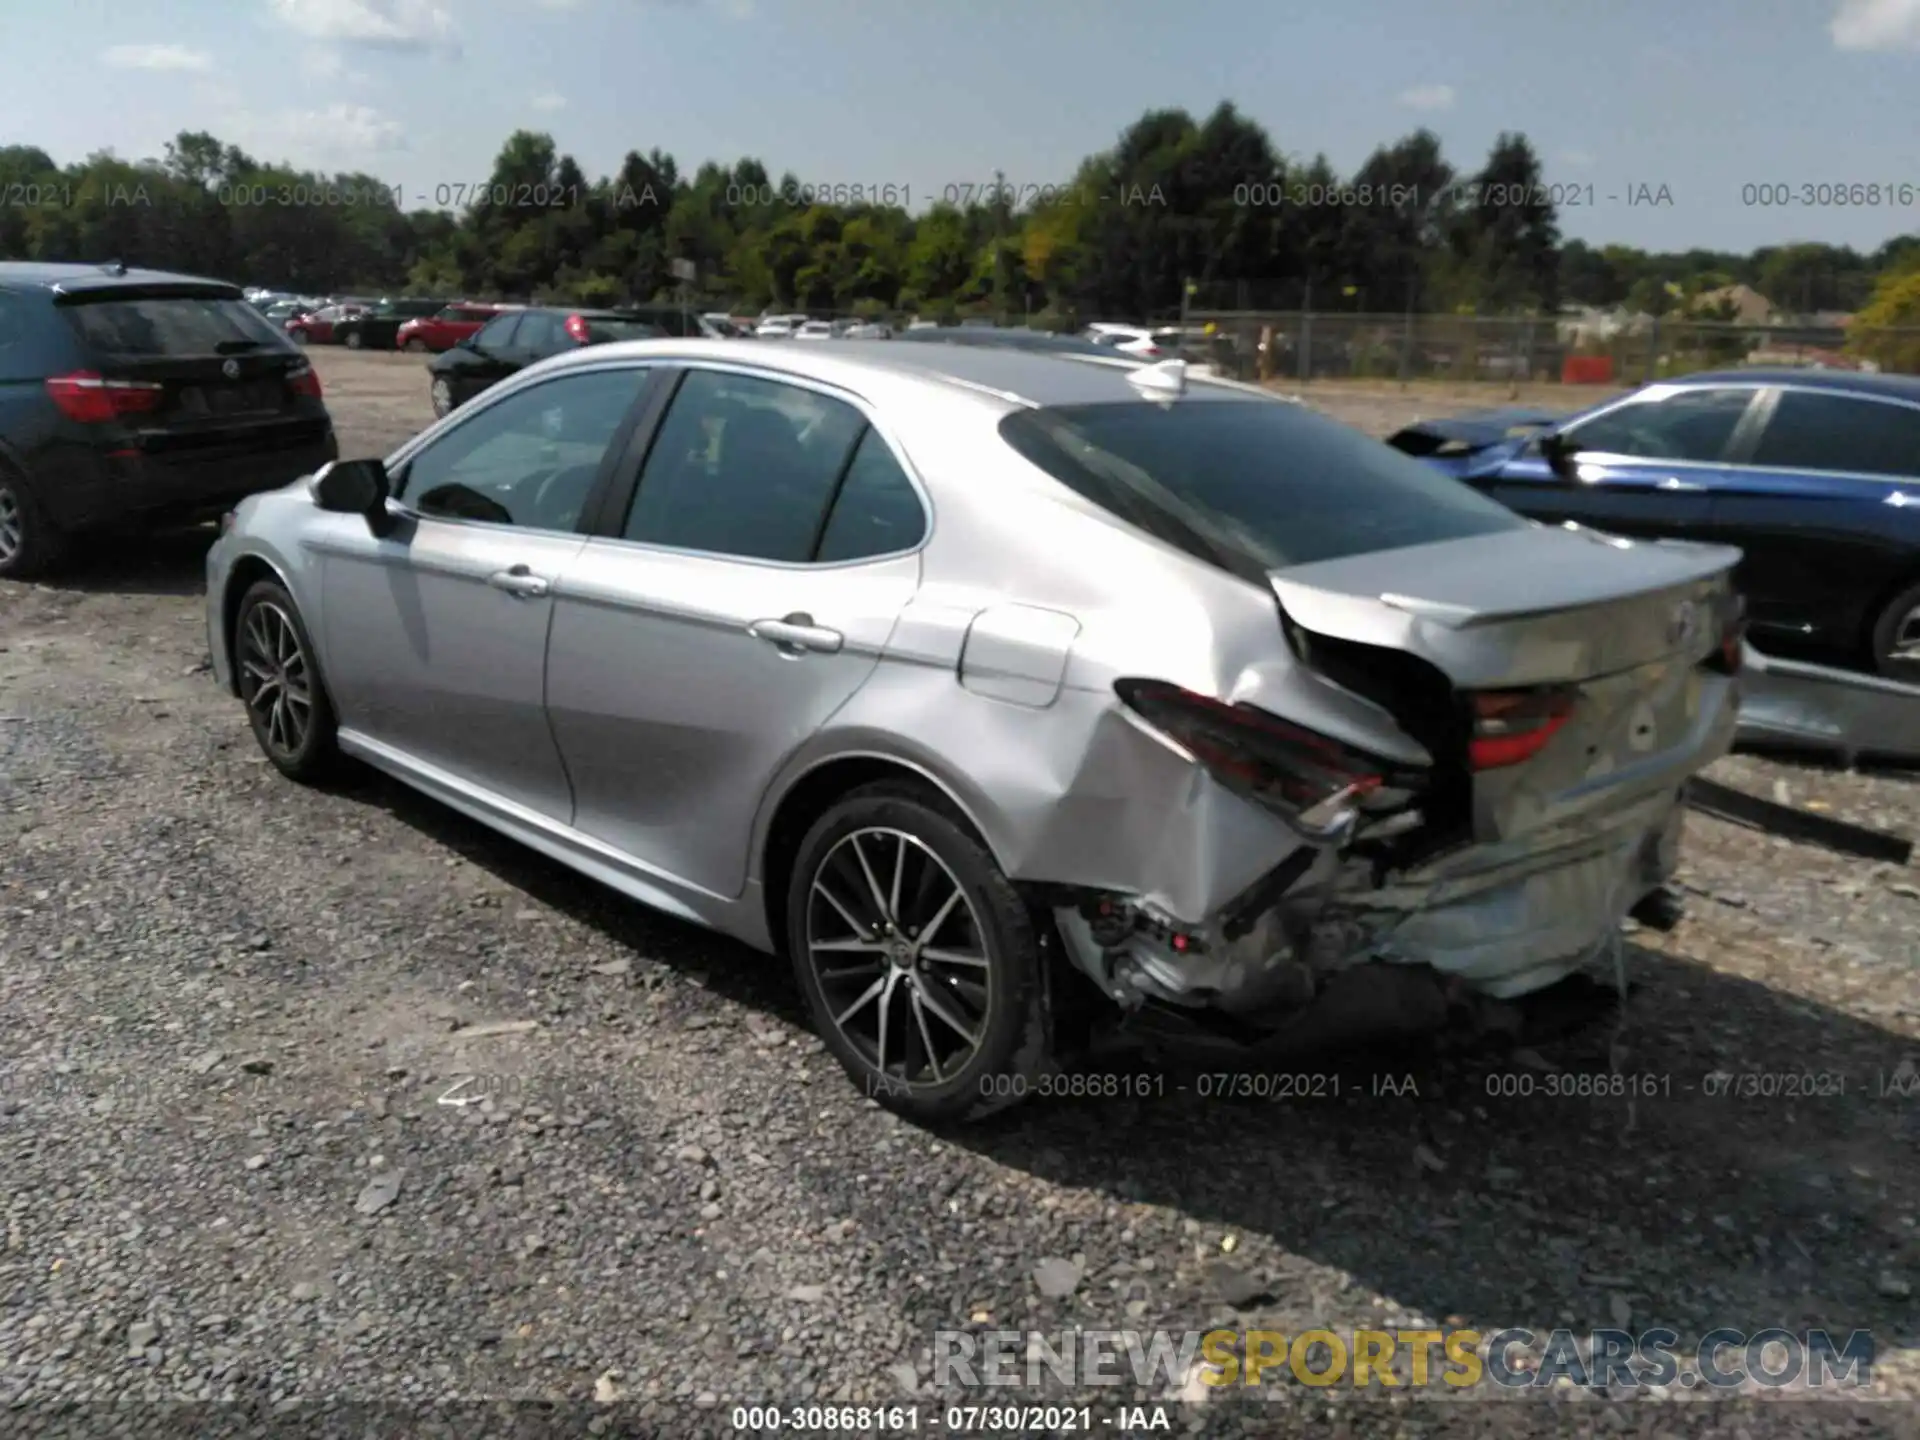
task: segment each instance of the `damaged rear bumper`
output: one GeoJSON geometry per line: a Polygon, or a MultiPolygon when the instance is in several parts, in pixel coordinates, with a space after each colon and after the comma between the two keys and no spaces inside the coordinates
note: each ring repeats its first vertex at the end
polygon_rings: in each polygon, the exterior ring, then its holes
{"type": "Polygon", "coordinates": [[[1423,969],[1448,992],[1504,1000],[1542,990],[1583,967],[1606,945],[1630,910],[1666,885],[1676,866],[1684,814],[1681,791],[1673,788],[1640,798],[1606,813],[1499,844],[1467,844],[1401,873],[1379,877],[1373,863],[1335,847],[1297,851],[1278,866],[1264,895],[1259,884],[1199,924],[1186,925],[1123,895],[1091,895],[1054,908],[1058,931],[1071,961],[1126,1010],[1154,1004],[1219,1012],[1266,1031],[1280,1027],[1332,1000],[1350,1000],[1359,974],[1380,975],[1379,967],[1423,969]]]}

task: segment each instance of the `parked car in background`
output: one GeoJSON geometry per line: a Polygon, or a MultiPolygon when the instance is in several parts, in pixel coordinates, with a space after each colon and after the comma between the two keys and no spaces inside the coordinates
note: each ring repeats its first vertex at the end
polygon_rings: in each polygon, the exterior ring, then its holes
{"type": "Polygon", "coordinates": [[[774,316],[762,320],[756,325],[754,333],[757,338],[789,338],[795,333],[795,326],[789,318],[782,316],[774,316]]]}
{"type": "Polygon", "coordinates": [[[473,336],[428,361],[430,396],[435,415],[443,416],[499,381],[537,362],[584,346],[658,337],[664,333],[646,313],[633,311],[531,307],[497,316],[473,336]]]}
{"type": "Polygon", "coordinates": [[[448,305],[445,299],[417,298],[385,298],[366,310],[336,323],[333,328],[333,341],[351,349],[393,350],[399,348],[398,331],[408,320],[435,316],[448,305]]]}
{"type": "Polygon", "coordinates": [[[1764,652],[1920,683],[1920,378],[1808,370],[1745,368],[1656,383],[1572,417],[1544,412],[1500,411],[1418,423],[1392,436],[1389,442],[1531,518],[1550,524],[1572,522],[1624,536],[1707,541],[1740,547],[1745,556],[1734,577],[1745,595],[1754,643],[1764,652]]]}
{"type": "Polygon", "coordinates": [[[229,283],[127,268],[0,262],[0,526],[0,578],[42,574],[71,552],[77,537],[100,527],[133,527],[224,510],[242,496],[281,485],[313,470],[339,453],[318,377],[301,352],[229,283]]]}
{"type": "Polygon", "coordinates": [[[834,327],[830,322],[820,321],[808,321],[797,328],[793,333],[795,339],[816,340],[837,338],[834,327]]]}
{"type": "Polygon", "coordinates": [[[339,331],[344,324],[359,317],[364,312],[361,307],[351,304],[335,304],[286,320],[283,329],[296,344],[328,344],[339,343],[339,331]]]}
{"type": "Polygon", "coordinates": [[[406,319],[396,331],[396,345],[402,350],[419,353],[445,351],[477,332],[497,315],[517,310],[523,307],[490,303],[461,301],[446,306],[436,314],[406,319]]]}
{"type": "Polygon", "coordinates": [[[260,309],[265,319],[283,332],[286,322],[310,313],[310,309],[304,302],[294,299],[283,299],[270,302],[260,309]]]}
{"type": "Polygon", "coordinates": [[[350,754],[638,900],[788,958],[822,1039],[866,1096],[925,1121],[980,1115],[1036,1090],[1069,996],[1151,1030],[1259,1053],[1341,1037],[1335,1017],[1392,1031],[1500,1007],[1581,970],[1654,896],[1668,910],[1685,785],[1732,743],[1740,650],[1729,548],[1644,544],[1537,525],[1306,406],[1155,366],[1096,364],[979,345],[737,345],[667,340],[589,348],[525,372],[381,460],[358,460],[242,506],[208,557],[207,625],[215,676],[239,697],[266,759],[301,781],[350,754]]]}
{"type": "Polygon", "coordinates": [[[894,332],[892,327],[882,322],[867,321],[850,323],[841,333],[841,338],[856,339],[888,339],[893,337],[894,332]]]}
{"type": "Polygon", "coordinates": [[[1084,338],[1124,354],[1148,360],[1170,357],[1178,351],[1177,331],[1168,332],[1163,336],[1143,327],[1128,327],[1110,325],[1090,326],[1084,338]]]}

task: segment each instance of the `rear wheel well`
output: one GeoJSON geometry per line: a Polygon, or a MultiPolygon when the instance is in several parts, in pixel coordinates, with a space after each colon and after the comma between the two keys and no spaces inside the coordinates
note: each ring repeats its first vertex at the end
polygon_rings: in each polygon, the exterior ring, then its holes
{"type": "Polygon", "coordinates": [[[787,894],[798,849],[813,824],[837,802],[855,790],[880,781],[894,781],[919,791],[922,799],[940,809],[991,853],[993,849],[967,814],[948,792],[921,772],[898,762],[874,756],[855,756],[828,762],[805,775],[782,797],[768,830],[763,852],[762,889],[768,932],[776,952],[787,957],[787,894]]]}

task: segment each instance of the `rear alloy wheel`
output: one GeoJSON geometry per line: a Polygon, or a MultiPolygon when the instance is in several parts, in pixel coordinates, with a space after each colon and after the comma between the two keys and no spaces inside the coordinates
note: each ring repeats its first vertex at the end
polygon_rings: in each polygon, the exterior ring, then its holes
{"type": "Polygon", "coordinates": [[[1041,961],[1031,915],[992,857],[931,792],[896,783],[857,790],[818,820],[799,849],[788,894],[788,946],[820,1036],[864,1094],[911,1119],[933,1123],[979,1118],[1028,1095],[1049,1055],[1041,961]]]}
{"type": "Polygon", "coordinates": [[[1871,638],[1875,667],[1879,674],[1891,679],[1911,684],[1920,684],[1920,583],[1897,594],[1879,615],[1871,638]]]}
{"type": "Polygon", "coordinates": [[[24,579],[43,574],[55,566],[64,555],[66,538],[45,516],[26,487],[10,472],[0,469],[0,578],[24,579]]]}
{"type": "Polygon", "coordinates": [[[455,407],[449,381],[442,377],[436,377],[432,382],[430,389],[432,406],[436,417],[445,417],[455,407]]]}
{"type": "Polygon", "coordinates": [[[288,592],[274,581],[260,581],[244,595],[235,625],[235,663],[240,691],[256,741],[271,762],[287,777],[307,783],[323,777],[336,759],[335,718],[321,682],[312,645],[288,592]]]}

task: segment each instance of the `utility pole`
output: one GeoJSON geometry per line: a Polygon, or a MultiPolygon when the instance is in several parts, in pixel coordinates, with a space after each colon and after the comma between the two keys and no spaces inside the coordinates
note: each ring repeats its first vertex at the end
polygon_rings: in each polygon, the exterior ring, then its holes
{"type": "Polygon", "coordinates": [[[996,170],[994,177],[995,185],[992,203],[994,227],[994,282],[996,323],[1004,324],[1006,319],[1005,241],[1006,191],[1003,172],[996,170]]]}

